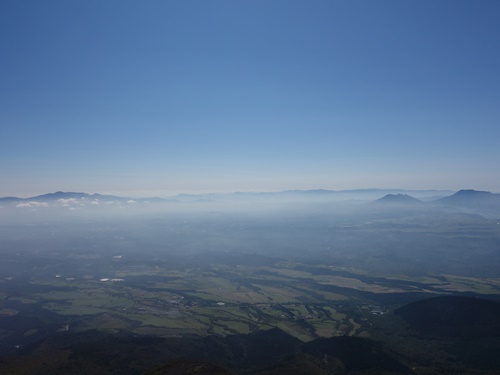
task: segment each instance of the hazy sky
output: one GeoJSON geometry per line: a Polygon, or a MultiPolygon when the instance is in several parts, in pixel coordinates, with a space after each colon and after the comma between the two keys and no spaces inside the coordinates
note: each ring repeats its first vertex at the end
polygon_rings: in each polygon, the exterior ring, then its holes
{"type": "Polygon", "coordinates": [[[0,195],[30,196],[58,190],[140,195],[170,195],[180,192],[252,190],[382,188],[474,188],[500,192],[500,1],[494,0],[324,0],[180,0],[176,1],[76,0],[1,0],[0,11],[0,195]]]}

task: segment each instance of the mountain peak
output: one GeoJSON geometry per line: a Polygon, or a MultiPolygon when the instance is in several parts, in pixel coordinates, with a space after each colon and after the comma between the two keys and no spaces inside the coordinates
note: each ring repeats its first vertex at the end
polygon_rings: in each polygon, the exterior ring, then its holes
{"type": "Polygon", "coordinates": [[[471,189],[461,190],[450,196],[440,199],[436,202],[443,204],[449,205],[470,206],[488,206],[493,205],[495,206],[500,204],[500,194],[494,194],[490,192],[486,191],[479,191],[471,189]]]}
{"type": "Polygon", "coordinates": [[[411,205],[420,204],[423,202],[407,194],[388,194],[383,197],[373,202],[378,204],[399,205],[411,205]]]}

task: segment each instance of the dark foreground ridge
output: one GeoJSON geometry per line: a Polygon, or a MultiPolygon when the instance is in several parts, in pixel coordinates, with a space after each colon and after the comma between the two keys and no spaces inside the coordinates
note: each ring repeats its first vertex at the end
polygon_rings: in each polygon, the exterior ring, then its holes
{"type": "Polygon", "coordinates": [[[187,374],[208,375],[236,375],[235,372],[222,366],[211,363],[200,361],[178,360],[173,360],[166,364],[145,372],[144,375],[183,375],[187,374]]]}
{"type": "Polygon", "coordinates": [[[203,337],[195,336],[171,338],[159,338],[126,334],[113,334],[96,331],[88,331],[76,334],[63,334],[54,336],[26,350],[25,356],[3,357],[0,361],[0,373],[51,374],[141,374],[150,375],[173,374],[261,374],[330,374],[334,372],[341,374],[367,374],[376,369],[378,374],[408,374],[413,373],[405,366],[382,344],[371,340],[352,337],[334,337],[326,339],[318,339],[308,343],[303,343],[279,329],[272,329],[246,335],[216,336],[203,337]]]}

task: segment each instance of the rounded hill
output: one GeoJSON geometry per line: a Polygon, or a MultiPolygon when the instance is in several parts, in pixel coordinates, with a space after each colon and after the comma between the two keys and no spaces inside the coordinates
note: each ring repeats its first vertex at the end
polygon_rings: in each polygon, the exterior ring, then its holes
{"type": "Polygon", "coordinates": [[[455,337],[471,336],[476,337],[487,337],[500,336],[500,303],[493,301],[479,298],[460,296],[440,296],[410,303],[394,311],[408,322],[412,328],[425,334],[429,334],[434,336],[455,337]]]}

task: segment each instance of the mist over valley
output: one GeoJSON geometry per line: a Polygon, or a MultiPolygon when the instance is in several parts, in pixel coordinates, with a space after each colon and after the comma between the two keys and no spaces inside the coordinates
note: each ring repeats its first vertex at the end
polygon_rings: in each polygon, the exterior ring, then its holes
{"type": "MultiPolygon", "coordinates": [[[[437,296],[461,296],[498,304],[500,285],[500,208],[498,194],[467,190],[457,192],[381,190],[332,191],[321,190],[274,193],[245,193],[178,196],[168,198],[144,199],[69,192],[60,192],[27,198],[0,198],[1,305],[0,316],[2,367],[6,372],[19,368],[16,358],[24,355],[34,369],[42,357],[51,371],[61,371],[59,366],[83,366],[85,372],[94,367],[96,351],[82,352],[82,345],[95,345],[102,340],[135,346],[137,340],[156,337],[146,364],[131,364],[143,357],[122,358],[119,352],[109,355],[115,366],[137,374],[178,357],[214,362],[239,372],[278,371],[279,366],[317,367],[322,374],[337,368],[340,362],[347,373],[363,373],[375,366],[375,359],[387,355],[395,363],[382,371],[401,373],[420,367],[429,370],[428,362],[437,360],[435,353],[413,355],[405,351],[427,346],[424,332],[408,349],[397,348],[397,341],[410,333],[392,337],[392,331],[408,324],[393,310],[437,296]],[[354,352],[363,353],[362,345],[382,345],[379,356],[366,358],[366,367],[357,368],[336,349],[318,349],[319,341],[312,352],[304,344],[326,339],[333,340],[330,345],[354,345],[354,352]],[[162,356],[169,345],[202,345],[207,337],[218,338],[220,350],[244,350],[244,356],[212,355],[207,347],[195,353],[181,351],[162,356]],[[246,346],[267,332],[271,340],[286,340],[291,349],[250,360],[258,352],[246,346]],[[56,360],[45,356],[62,349],[60,341],[71,342],[71,356],[56,360]],[[234,334],[249,342],[241,349],[230,343],[234,334]],[[332,367],[320,362],[324,354],[337,358],[338,364],[332,367]],[[362,340],[336,344],[343,337],[362,340]],[[381,354],[387,350],[396,350],[396,354],[381,354]]],[[[457,367],[488,371],[499,365],[487,355],[484,360],[450,360],[439,364],[439,368],[457,367]]],[[[480,323],[490,340],[498,343],[497,323],[480,323]]],[[[456,335],[435,346],[436,351],[447,351],[447,340],[463,346],[464,336],[456,335]]],[[[93,371],[109,372],[109,365],[102,365],[93,371]]],[[[483,335],[467,345],[482,345],[483,335]]],[[[190,362],[174,366],[190,366],[190,362]]]]}

